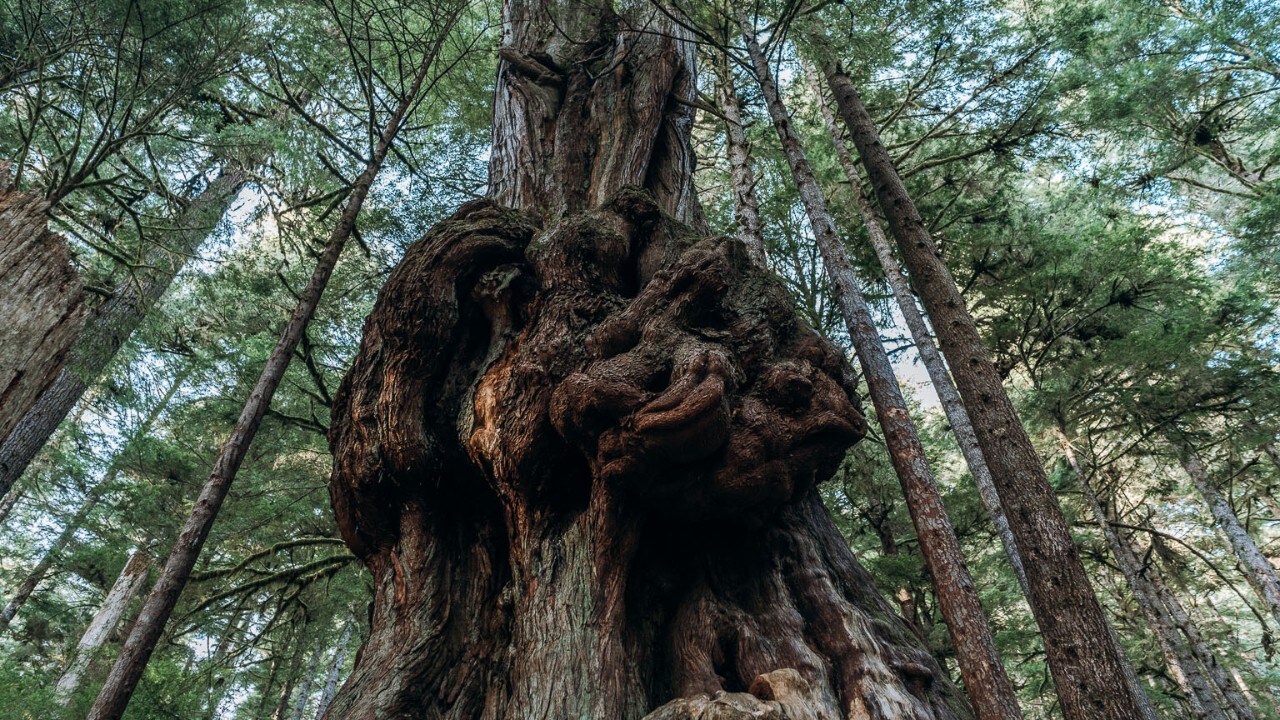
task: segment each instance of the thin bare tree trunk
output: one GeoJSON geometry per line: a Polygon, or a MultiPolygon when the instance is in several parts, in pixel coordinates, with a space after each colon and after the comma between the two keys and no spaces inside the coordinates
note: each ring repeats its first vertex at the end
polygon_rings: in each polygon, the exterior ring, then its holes
{"type": "Polygon", "coordinates": [[[271,716],[272,720],[286,720],[295,688],[296,682],[299,676],[305,654],[305,647],[297,635],[301,633],[301,628],[295,632],[294,644],[294,651],[289,663],[284,683],[276,706],[271,716]]]}
{"type": "Polygon", "coordinates": [[[75,514],[68,521],[61,532],[54,540],[41,558],[14,592],[13,596],[0,614],[0,632],[6,630],[13,619],[45,577],[87,519],[100,500],[100,490],[96,489],[89,493],[75,514]]]}
{"type": "Polygon", "coordinates": [[[0,499],[0,526],[4,523],[18,503],[24,497],[24,492],[20,491],[15,491],[9,493],[0,499]]]}
{"type": "MultiPolygon", "coordinates": [[[[344,623],[343,631],[335,649],[333,659],[329,667],[321,694],[318,700],[315,720],[321,720],[333,699],[338,687],[338,683],[345,660],[346,653],[354,625],[354,621],[348,620],[344,623]]],[[[300,712],[296,720],[302,720],[300,712]]]]}
{"type": "Polygon", "coordinates": [[[1240,522],[1231,506],[1213,484],[1199,455],[1187,445],[1171,439],[1175,444],[1183,468],[1206,503],[1219,527],[1227,537],[1240,564],[1244,568],[1247,578],[1267,605],[1276,621],[1280,624],[1280,578],[1275,569],[1240,522]]]}
{"type": "Polygon", "coordinates": [[[1173,622],[1186,637],[1191,651],[1206,671],[1239,720],[1252,720],[1255,716],[1253,708],[1257,705],[1243,693],[1237,683],[1233,683],[1218,658],[1201,634],[1198,627],[1173,591],[1164,580],[1157,568],[1148,567],[1146,576],[1155,592],[1168,611],[1173,622]]]}
{"type": "Polygon", "coordinates": [[[118,720],[123,714],[188,579],[221,506],[307,326],[313,316],[346,242],[354,232],[358,215],[410,108],[416,103],[436,56],[460,10],[451,12],[433,47],[428,49],[408,89],[388,119],[362,173],[356,179],[337,222],[326,243],[311,278],[299,296],[298,303],[252,391],[233,430],[221,450],[212,471],[197,500],[103,688],[88,715],[89,720],[118,720]]]}
{"type": "Polygon", "coordinates": [[[60,424],[68,415],[87,389],[103,372],[135,329],[217,225],[241,188],[249,179],[249,172],[235,166],[224,168],[176,217],[176,229],[165,248],[151,243],[145,250],[139,266],[147,270],[127,279],[115,288],[109,298],[93,309],[71,346],[67,363],[15,424],[10,434],[0,433],[0,497],[8,492],[60,424]]]}
{"type": "Polygon", "coordinates": [[[716,70],[717,78],[716,93],[726,132],[726,145],[734,202],[734,217],[739,239],[746,245],[753,260],[762,267],[767,267],[767,258],[763,238],[757,197],[755,192],[756,178],[753,162],[741,117],[741,104],[734,86],[732,72],[726,57],[722,54],[717,57],[716,70]]]}
{"type": "Polygon", "coordinates": [[[861,158],[913,282],[931,320],[974,429],[1023,560],[1030,591],[1029,601],[1044,639],[1046,655],[1065,717],[1069,720],[1125,720],[1154,717],[1148,700],[1137,688],[1115,680],[1125,676],[1125,659],[1091,586],[1066,521],[1040,459],[1017,414],[966,304],[924,223],[850,78],[827,56],[819,63],[861,158]]]}
{"type": "Polygon", "coordinates": [[[151,558],[143,550],[134,550],[74,650],[71,661],[57,682],[54,695],[56,703],[63,706],[68,704],[82,682],[86,671],[97,654],[121,620],[131,601],[143,587],[151,564],[151,558]]]}
{"type": "Polygon", "coordinates": [[[1113,525],[1080,464],[1069,438],[1061,425],[1056,425],[1055,430],[1064,454],[1082,492],[1082,497],[1102,532],[1108,546],[1161,648],[1171,675],[1186,695],[1195,717],[1210,720],[1225,720],[1226,716],[1184,637],[1179,637],[1172,616],[1151,582],[1142,573],[1142,567],[1130,546],[1113,525]]]}
{"type": "Polygon", "coordinates": [[[1024,595],[1030,595],[1021,557],[971,422],[949,372],[926,323],[874,208],[862,189],[861,178],[831,109],[824,99],[817,69],[806,62],[806,70],[825,125],[832,140],[872,246],[882,267],[915,345],[979,492],[979,496],[995,528],[1024,595]]]}
{"type": "Polygon", "coordinates": [[[738,20],[746,46],[772,120],[793,175],[865,377],[895,470],[900,480],[926,563],[934,580],[942,611],[955,646],[960,673],[980,719],[991,720],[1022,717],[1012,686],[1003,667],[971,577],[894,372],[820,188],[813,175],[798,136],[773,79],[772,71],[757,40],[755,30],[744,10],[739,10],[738,20]]]}
{"type": "Polygon", "coordinates": [[[309,700],[317,671],[323,654],[323,637],[321,637],[312,651],[302,675],[302,682],[293,704],[293,708],[289,716],[291,720],[301,720],[309,700]]]}

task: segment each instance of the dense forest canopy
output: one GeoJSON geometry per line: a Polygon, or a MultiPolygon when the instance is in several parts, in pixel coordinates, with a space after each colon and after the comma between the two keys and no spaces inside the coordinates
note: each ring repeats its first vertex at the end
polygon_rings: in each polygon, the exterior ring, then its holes
{"type": "Polygon", "coordinates": [[[737,3],[679,0],[0,0],[0,718],[398,718],[1166,718],[1280,720],[1280,9],[1266,0],[919,0],[737,3]]]}

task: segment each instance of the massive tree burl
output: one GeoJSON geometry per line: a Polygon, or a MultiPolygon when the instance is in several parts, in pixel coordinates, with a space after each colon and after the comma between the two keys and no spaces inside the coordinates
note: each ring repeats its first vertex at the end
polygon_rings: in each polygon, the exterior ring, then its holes
{"type": "Polygon", "coordinates": [[[469,203],[411,247],[383,290],[367,322],[361,350],[336,399],[331,443],[336,463],[330,491],[343,536],[372,572],[376,586],[371,635],[328,718],[682,718],[953,718],[969,712],[928,654],[881,598],[821,506],[816,488],[867,429],[854,397],[854,377],[840,352],[797,319],[784,288],[751,261],[736,239],[700,236],[669,217],[642,191],[626,191],[602,206],[537,227],[530,216],[483,201],[469,203]]]}

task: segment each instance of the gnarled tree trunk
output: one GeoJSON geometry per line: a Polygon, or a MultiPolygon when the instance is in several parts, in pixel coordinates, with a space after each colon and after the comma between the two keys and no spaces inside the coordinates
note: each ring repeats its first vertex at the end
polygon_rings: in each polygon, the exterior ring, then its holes
{"type": "Polygon", "coordinates": [[[867,428],[854,403],[852,373],[838,351],[797,320],[789,297],[735,239],[705,237],[691,183],[692,49],[652,6],[636,4],[622,16],[576,4],[516,2],[506,6],[489,199],[467,204],[410,248],[384,288],[366,326],[361,350],[334,403],[332,498],[343,537],[374,574],[375,596],[370,636],[327,718],[664,718],[953,718],[969,712],[930,656],[884,602],[821,506],[816,488],[867,428]]]}

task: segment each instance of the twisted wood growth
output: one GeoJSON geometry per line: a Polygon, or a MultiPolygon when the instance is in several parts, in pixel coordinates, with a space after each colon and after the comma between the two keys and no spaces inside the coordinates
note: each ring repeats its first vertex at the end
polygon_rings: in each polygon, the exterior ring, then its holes
{"type": "MultiPolygon", "coordinates": [[[[5,309],[0,319],[0,441],[4,440],[44,390],[52,383],[66,363],[72,346],[83,324],[88,308],[84,303],[81,282],[71,263],[71,256],[64,238],[48,230],[47,201],[34,195],[8,189],[7,168],[0,170],[0,223],[0,308],[5,309]]],[[[8,490],[8,484],[0,488],[0,497],[8,490]]]]}
{"type": "Polygon", "coordinates": [[[375,586],[370,635],[326,718],[667,718],[968,718],[968,709],[903,621],[889,609],[821,506],[817,490],[867,428],[854,400],[854,377],[839,351],[798,320],[784,288],[755,264],[740,240],[706,236],[692,188],[693,48],[651,3],[634,3],[620,13],[579,0],[511,0],[505,7],[489,198],[465,205],[412,246],[389,279],[366,323],[361,349],[335,400],[330,441],[335,461],[330,493],[343,538],[372,571],[375,586]]]}
{"type": "Polygon", "coordinates": [[[327,717],[584,717],[637,718],[672,699],[750,690],[757,677],[782,669],[798,673],[818,717],[949,718],[966,713],[932,660],[880,597],[822,508],[815,490],[867,428],[853,400],[853,375],[838,351],[798,320],[782,287],[753,264],[739,241],[701,236],[665,215],[645,194],[626,192],[600,208],[566,217],[541,231],[526,215],[481,200],[465,206],[411,248],[384,288],[366,327],[362,348],[335,401],[331,495],[344,538],[369,566],[377,584],[371,637],[327,717]]]}

